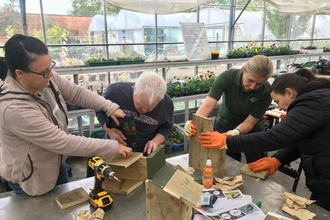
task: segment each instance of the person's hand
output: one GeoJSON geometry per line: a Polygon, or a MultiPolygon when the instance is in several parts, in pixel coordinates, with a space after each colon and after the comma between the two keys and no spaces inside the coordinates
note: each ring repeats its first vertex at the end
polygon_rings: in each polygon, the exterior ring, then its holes
{"type": "Polygon", "coordinates": [[[144,153],[148,152],[147,153],[148,155],[155,150],[158,146],[158,144],[152,140],[149,140],[146,144],[144,148],[143,154],[144,153]]]}
{"type": "Polygon", "coordinates": [[[201,143],[203,148],[218,148],[223,149],[221,148],[228,149],[227,146],[226,141],[227,135],[220,133],[217,132],[212,130],[211,132],[206,132],[201,134],[198,138],[199,139],[200,139],[199,143],[201,143]]]}
{"type": "Polygon", "coordinates": [[[118,154],[120,154],[125,158],[127,158],[131,156],[132,154],[132,149],[129,147],[127,147],[119,143],[118,144],[118,154]]]}
{"type": "Polygon", "coordinates": [[[268,177],[269,176],[275,174],[275,173],[280,166],[281,165],[279,161],[275,158],[272,158],[266,157],[261,159],[260,159],[252,163],[249,163],[249,168],[255,172],[257,172],[269,169],[268,177]]]}
{"type": "Polygon", "coordinates": [[[237,129],[232,129],[234,130],[230,130],[225,133],[225,135],[229,136],[233,136],[240,135],[240,131],[237,129]]]}
{"type": "Polygon", "coordinates": [[[106,132],[109,136],[110,140],[115,140],[119,142],[117,143],[124,144],[122,145],[127,146],[127,143],[125,142],[126,138],[125,137],[122,133],[122,132],[115,128],[110,129],[110,128],[105,127],[105,130],[106,132]]]}
{"type": "Polygon", "coordinates": [[[185,134],[189,137],[197,134],[197,132],[196,128],[193,124],[192,121],[188,120],[185,124],[184,128],[185,134]]]}
{"type": "Polygon", "coordinates": [[[119,126],[119,122],[117,118],[119,117],[124,118],[125,114],[119,107],[118,109],[116,109],[112,115],[109,116],[115,121],[113,122],[117,123],[115,124],[119,126]]]}

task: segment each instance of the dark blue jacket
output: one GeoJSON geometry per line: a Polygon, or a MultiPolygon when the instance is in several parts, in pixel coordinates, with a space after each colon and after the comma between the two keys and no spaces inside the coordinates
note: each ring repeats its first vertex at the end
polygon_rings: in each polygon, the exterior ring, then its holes
{"type": "Polygon", "coordinates": [[[306,184],[310,191],[317,193],[325,193],[330,194],[330,82],[325,80],[318,84],[307,86],[298,94],[296,99],[289,105],[286,116],[279,124],[268,131],[249,134],[239,136],[227,137],[227,144],[228,148],[234,151],[241,152],[270,151],[281,149],[273,157],[277,158],[282,164],[286,164],[300,157],[302,166],[304,170],[306,178],[306,184]]]}

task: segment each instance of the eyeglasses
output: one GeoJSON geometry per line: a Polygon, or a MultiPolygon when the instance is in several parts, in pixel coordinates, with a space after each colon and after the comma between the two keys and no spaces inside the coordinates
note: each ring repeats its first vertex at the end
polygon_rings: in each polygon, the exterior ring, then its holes
{"type": "Polygon", "coordinates": [[[51,63],[52,61],[52,63],[48,71],[44,73],[39,73],[29,70],[28,71],[35,74],[41,75],[45,78],[47,78],[49,74],[55,66],[56,64],[56,62],[52,60],[51,63]]]}

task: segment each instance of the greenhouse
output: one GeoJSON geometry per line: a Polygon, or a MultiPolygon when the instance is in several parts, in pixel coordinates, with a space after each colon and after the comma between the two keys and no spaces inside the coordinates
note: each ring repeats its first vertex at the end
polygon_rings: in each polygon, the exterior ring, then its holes
{"type": "Polygon", "coordinates": [[[0,0],[0,219],[127,220],[274,220],[283,219],[319,220],[330,219],[330,82],[330,0],[147,0],[12,0],[0,0]]]}

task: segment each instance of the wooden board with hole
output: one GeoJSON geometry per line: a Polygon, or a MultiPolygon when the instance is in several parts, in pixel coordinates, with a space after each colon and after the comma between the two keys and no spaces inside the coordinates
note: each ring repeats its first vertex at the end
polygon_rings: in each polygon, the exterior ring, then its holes
{"type": "Polygon", "coordinates": [[[189,147],[189,166],[194,168],[199,171],[203,172],[205,165],[207,159],[211,159],[212,163],[212,167],[215,173],[220,171],[225,168],[225,162],[226,150],[217,148],[211,149],[203,148],[199,142],[198,136],[202,133],[206,132],[211,131],[212,127],[212,119],[197,115],[193,114],[192,118],[192,122],[196,127],[198,133],[190,138],[189,147]]]}

